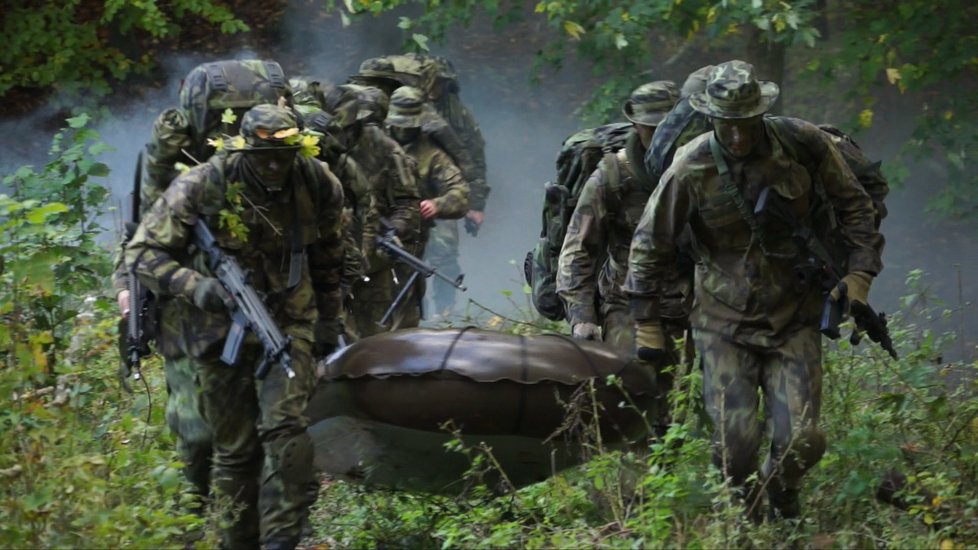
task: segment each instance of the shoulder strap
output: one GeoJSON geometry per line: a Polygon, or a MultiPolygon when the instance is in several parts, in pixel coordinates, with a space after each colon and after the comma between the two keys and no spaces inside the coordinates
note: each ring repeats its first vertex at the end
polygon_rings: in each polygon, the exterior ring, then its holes
{"type": "Polygon", "coordinates": [[[263,61],[263,65],[265,68],[268,75],[269,82],[272,87],[278,89],[285,89],[286,85],[286,81],[284,73],[281,67],[277,62],[271,61],[263,61]]]}
{"type": "Polygon", "coordinates": [[[709,139],[711,152],[714,159],[721,182],[723,191],[735,205],[744,221],[747,223],[756,238],[760,234],[759,225],[752,211],[747,204],[744,198],[736,186],[730,173],[729,167],[724,157],[714,134],[711,134],[709,139]]]}
{"type": "Polygon", "coordinates": [[[737,188],[730,173],[729,167],[714,134],[711,134],[709,139],[711,152],[713,156],[723,188],[724,193],[732,200],[741,215],[742,219],[749,225],[752,235],[752,240],[757,242],[764,256],[783,258],[792,258],[793,254],[786,254],[769,251],[765,245],[762,231],[757,220],[742,194],[737,188]]]}
{"type": "Polygon", "coordinates": [[[604,155],[604,161],[607,169],[608,179],[608,190],[607,214],[610,219],[617,208],[617,204],[622,188],[621,168],[617,158],[617,152],[609,152],[604,155]]]}

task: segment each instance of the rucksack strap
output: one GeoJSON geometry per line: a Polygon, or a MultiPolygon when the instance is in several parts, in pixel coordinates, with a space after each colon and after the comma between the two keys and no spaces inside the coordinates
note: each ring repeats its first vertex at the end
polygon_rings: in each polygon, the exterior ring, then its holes
{"type": "Polygon", "coordinates": [[[607,169],[608,185],[608,191],[606,204],[607,210],[608,222],[612,221],[613,214],[617,209],[617,202],[622,189],[621,169],[616,152],[610,152],[605,154],[603,159],[607,169]],[[615,205],[609,201],[616,201],[615,205]]]}
{"type": "Polygon", "coordinates": [[[763,233],[756,218],[743,195],[737,188],[715,135],[711,133],[709,140],[711,150],[721,181],[723,191],[735,205],[742,218],[749,227],[752,234],[752,241],[757,242],[762,252],[766,256],[780,258],[792,258],[794,254],[785,254],[768,251],[764,243],[763,233]]]}
{"type": "Polygon", "coordinates": [[[211,84],[214,90],[223,92],[228,90],[228,82],[221,65],[217,63],[211,63],[205,65],[208,76],[208,80],[211,84]]]}
{"type": "Polygon", "coordinates": [[[280,89],[286,89],[286,81],[284,73],[281,67],[277,62],[269,61],[263,61],[263,64],[266,70],[270,84],[273,88],[280,89]]]}

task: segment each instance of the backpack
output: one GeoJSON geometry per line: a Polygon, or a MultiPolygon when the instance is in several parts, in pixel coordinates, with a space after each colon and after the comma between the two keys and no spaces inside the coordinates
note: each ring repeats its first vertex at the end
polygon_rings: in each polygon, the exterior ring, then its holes
{"type": "MultiPolygon", "coordinates": [[[[884,201],[889,191],[888,183],[881,170],[881,161],[870,161],[851,137],[832,125],[823,124],[818,126],[820,130],[827,133],[860,185],[871,198],[875,209],[875,229],[879,229],[882,219],[886,217],[887,211],[884,201]]],[[[837,265],[843,272],[847,271],[848,256],[847,239],[838,229],[839,225],[833,208],[822,186],[816,182],[815,191],[818,198],[812,212],[812,218],[821,221],[816,224],[818,237],[825,246],[837,265]]],[[[789,156],[804,166],[810,174],[814,174],[817,168],[807,149],[800,144],[790,128],[790,123],[786,117],[766,116],[765,120],[769,129],[789,156]]]]}
{"type": "MultiPolygon", "coordinates": [[[[542,227],[539,239],[534,248],[526,254],[524,262],[524,274],[531,291],[531,299],[538,312],[548,319],[559,320],[565,317],[565,306],[556,293],[556,280],[559,257],[569,222],[577,204],[577,200],[585,184],[602,159],[608,157],[608,162],[618,167],[614,154],[624,147],[633,124],[626,122],[609,124],[575,133],[564,140],[556,161],[557,179],[544,185],[544,202],[542,212],[542,227]]],[[[617,171],[611,170],[612,179],[617,180],[617,171]]],[[[618,181],[610,181],[613,187],[618,185],[618,181]]]]}
{"type": "Polygon", "coordinates": [[[274,61],[248,60],[227,60],[201,64],[194,68],[183,81],[180,94],[180,107],[168,109],[157,118],[150,141],[146,145],[145,163],[143,169],[142,194],[144,208],[149,208],[177,174],[176,163],[192,165],[206,161],[214,151],[206,141],[221,132],[232,134],[237,133],[241,118],[248,109],[261,103],[277,103],[282,96],[291,105],[291,89],[279,64],[274,61]],[[233,124],[224,124],[222,119],[225,109],[231,109],[237,116],[233,124]]]}

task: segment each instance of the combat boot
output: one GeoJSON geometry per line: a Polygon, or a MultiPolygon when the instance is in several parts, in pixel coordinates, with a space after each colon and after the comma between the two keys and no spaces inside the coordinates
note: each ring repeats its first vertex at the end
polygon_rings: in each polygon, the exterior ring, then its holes
{"type": "Polygon", "coordinates": [[[769,489],[768,494],[769,507],[768,512],[768,520],[775,521],[798,518],[801,514],[800,498],[798,489],[773,490],[769,489]]]}

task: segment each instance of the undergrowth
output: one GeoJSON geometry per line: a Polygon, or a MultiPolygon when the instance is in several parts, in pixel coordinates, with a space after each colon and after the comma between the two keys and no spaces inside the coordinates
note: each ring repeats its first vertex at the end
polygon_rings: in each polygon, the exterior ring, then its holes
{"type": "MultiPolygon", "coordinates": [[[[700,369],[681,365],[671,397],[673,424],[661,438],[639,440],[629,447],[607,447],[593,425],[586,427],[581,450],[586,460],[539,483],[517,488],[481,481],[505,479],[489,447],[454,438],[445,452],[465,454],[471,465],[464,494],[444,496],[372,488],[326,479],[313,513],[314,536],[306,542],[340,547],[469,548],[528,547],[669,547],[966,548],[978,544],[978,364],[943,362],[941,352],[953,335],[935,333],[927,326],[922,273],[914,271],[908,280],[910,301],[889,322],[902,359],[894,361],[872,344],[825,343],[822,425],[830,444],[824,457],[805,479],[802,520],[751,525],[712,463],[707,427],[700,412],[700,369]]],[[[0,196],[0,525],[0,547],[175,547],[195,538],[201,548],[215,545],[213,515],[201,518],[183,512],[181,496],[185,484],[163,416],[164,389],[159,361],[151,358],[144,367],[145,382],[131,394],[119,390],[116,307],[105,295],[111,253],[94,239],[98,229],[87,224],[106,196],[94,180],[106,172],[94,159],[102,148],[83,120],[73,119],[72,127],[56,140],[53,161],[39,172],[27,166],[3,181],[15,193],[0,196]]],[[[477,321],[488,327],[523,334],[567,329],[559,323],[541,324],[531,316],[512,320],[489,311],[490,318],[477,321]]],[[[591,393],[620,382],[613,377],[591,383],[591,393]]]]}

